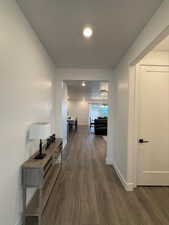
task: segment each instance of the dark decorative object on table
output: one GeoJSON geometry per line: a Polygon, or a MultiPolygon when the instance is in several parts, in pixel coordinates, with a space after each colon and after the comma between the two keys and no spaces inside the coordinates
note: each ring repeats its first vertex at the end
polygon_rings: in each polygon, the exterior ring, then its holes
{"type": "Polygon", "coordinates": [[[54,143],[56,139],[55,134],[51,135],[47,140],[46,149],[45,147],[46,151],[50,146],[53,142],[54,143]]]}
{"type": "Polygon", "coordinates": [[[49,137],[47,140],[47,141],[45,149],[46,150],[50,147],[51,141],[49,137]]]}
{"type": "Polygon", "coordinates": [[[53,134],[52,137],[52,143],[54,143],[56,139],[55,134],[53,134]]]}
{"type": "Polygon", "coordinates": [[[43,153],[43,145],[42,140],[46,140],[49,137],[50,133],[51,132],[49,123],[43,122],[39,122],[37,123],[33,123],[30,128],[29,133],[29,139],[32,140],[39,140],[40,142],[39,147],[39,151],[35,158],[36,159],[40,160],[41,159],[42,159],[47,155],[43,153]]]}
{"type": "Polygon", "coordinates": [[[53,138],[54,137],[50,136],[50,144],[54,143],[53,142],[53,138]]]}
{"type": "Polygon", "coordinates": [[[51,136],[47,139],[46,150],[50,147],[50,146],[52,143],[51,136]]]}
{"type": "Polygon", "coordinates": [[[56,139],[55,136],[55,134],[54,134],[50,136],[51,143],[54,143],[56,139]]]}
{"type": "Polygon", "coordinates": [[[42,148],[43,148],[42,144],[42,140],[40,139],[39,149],[39,153],[36,155],[35,159],[42,159],[47,155],[43,153],[42,152],[42,148]]]}

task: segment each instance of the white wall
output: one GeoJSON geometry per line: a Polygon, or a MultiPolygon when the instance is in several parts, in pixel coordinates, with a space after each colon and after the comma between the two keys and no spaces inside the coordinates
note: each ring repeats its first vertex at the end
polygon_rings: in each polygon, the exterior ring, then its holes
{"type": "Polygon", "coordinates": [[[70,115],[70,116],[75,117],[79,118],[78,119],[78,125],[88,125],[89,123],[89,106],[88,102],[84,100],[80,101],[70,101],[69,99],[68,107],[68,111],[70,115]]]}
{"type": "Polygon", "coordinates": [[[61,108],[62,122],[62,127],[61,125],[62,130],[62,134],[61,138],[62,137],[64,141],[63,146],[65,146],[67,142],[67,123],[64,122],[67,121],[68,107],[68,103],[67,98],[68,100],[68,93],[67,86],[63,81],[62,83],[62,91],[63,95],[61,104],[61,108]]]}
{"type": "Polygon", "coordinates": [[[58,80],[56,75],[55,80],[55,88],[56,86],[55,93],[55,97],[56,95],[55,102],[55,117],[56,133],[56,137],[60,137],[63,138],[63,146],[65,146],[67,142],[67,121],[68,103],[67,101],[68,97],[67,90],[67,86],[62,80],[58,80]]]}
{"type": "MultiPolygon", "coordinates": [[[[24,17],[14,0],[0,0],[0,27],[1,31],[0,40],[0,100],[1,104],[0,109],[0,132],[1,136],[0,141],[0,169],[1,173],[0,178],[0,225],[11,225],[18,224],[21,215],[22,209],[21,173],[21,165],[36,149],[37,145],[29,141],[28,140],[27,134],[29,126],[34,122],[43,121],[50,121],[52,112],[52,87],[53,76],[55,73],[55,68],[49,58],[44,49],[24,17]]],[[[53,131],[56,129],[53,125],[53,131]]]]}
{"type": "Polygon", "coordinates": [[[132,189],[133,181],[133,172],[134,174],[133,165],[133,152],[131,152],[130,143],[128,142],[129,132],[128,133],[129,127],[128,121],[131,115],[129,113],[129,66],[133,61],[137,62],[147,51],[147,47],[151,47],[156,41],[157,36],[169,27],[169,0],[164,0],[164,1],[159,9],[141,33],[137,39],[129,50],[117,66],[114,71],[114,83],[115,85],[113,91],[114,95],[113,104],[117,106],[113,108],[113,113],[115,116],[115,123],[113,124],[114,136],[113,159],[113,163],[120,174],[122,179],[125,184],[127,189],[132,189]]]}
{"type": "MultiPolygon", "coordinates": [[[[89,125],[89,111],[90,103],[95,104],[102,104],[102,101],[87,100],[83,99],[85,100],[69,100],[68,103],[68,109],[69,115],[73,117],[77,117],[78,119],[78,125],[89,125]]],[[[108,101],[104,101],[105,103],[108,101]]]]}

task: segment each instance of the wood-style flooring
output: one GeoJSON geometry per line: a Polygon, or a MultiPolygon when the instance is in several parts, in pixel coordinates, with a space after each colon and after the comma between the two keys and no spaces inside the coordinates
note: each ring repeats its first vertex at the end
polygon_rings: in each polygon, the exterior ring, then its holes
{"type": "Polygon", "coordinates": [[[78,132],[73,134],[70,142],[66,149],[62,172],[59,179],[56,184],[52,193],[43,217],[43,225],[169,225],[169,188],[165,187],[140,187],[132,192],[126,192],[122,186],[113,168],[105,165],[106,143],[102,137],[97,136],[97,137],[89,133],[87,127],[79,127],[78,132]]]}

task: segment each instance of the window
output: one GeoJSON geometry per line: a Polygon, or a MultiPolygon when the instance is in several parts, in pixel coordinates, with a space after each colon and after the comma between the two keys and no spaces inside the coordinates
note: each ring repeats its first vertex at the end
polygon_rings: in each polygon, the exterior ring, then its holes
{"type": "Polygon", "coordinates": [[[89,115],[89,116],[92,121],[98,118],[99,117],[108,117],[108,105],[96,104],[90,104],[89,115]]]}

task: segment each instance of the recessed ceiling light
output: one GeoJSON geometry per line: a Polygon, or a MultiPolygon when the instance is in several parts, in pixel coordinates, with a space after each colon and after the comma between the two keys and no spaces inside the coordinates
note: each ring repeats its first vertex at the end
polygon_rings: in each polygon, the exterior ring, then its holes
{"type": "Polygon", "coordinates": [[[108,95],[108,91],[104,89],[100,90],[100,95],[103,96],[107,96],[108,95]]]}
{"type": "Polygon", "coordinates": [[[83,30],[83,34],[85,38],[89,39],[93,34],[93,31],[91,27],[85,27],[83,30]]]}
{"type": "Polygon", "coordinates": [[[87,85],[86,84],[83,80],[82,85],[83,87],[87,85]]]}

